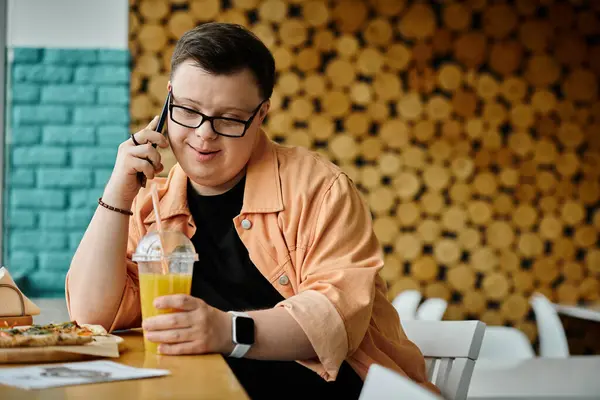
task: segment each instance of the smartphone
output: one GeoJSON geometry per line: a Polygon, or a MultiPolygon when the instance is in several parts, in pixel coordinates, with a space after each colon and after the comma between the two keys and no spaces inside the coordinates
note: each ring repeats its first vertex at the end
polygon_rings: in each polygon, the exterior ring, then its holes
{"type": "MultiPolygon", "coordinates": [[[[162,133],[165,124],[167,119],[170,99],[170,91],[165,101],[155,130],[160,133],[162,133]]],[[[146,187],[146,176],[142,172],[138,172],[138,178],[140,182],[142,187],[146,187]]],[[[156,143],[151,145],[156,148],[156,143]]]]}

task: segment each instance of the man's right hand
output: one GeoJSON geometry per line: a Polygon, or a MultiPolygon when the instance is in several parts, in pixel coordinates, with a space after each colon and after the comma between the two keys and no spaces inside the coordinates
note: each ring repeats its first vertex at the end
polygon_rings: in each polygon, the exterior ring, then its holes
{"type": "Polygon", "coordinates": [[[134,134],[136,140],[140,145],[136,145],[131,138],[120,144],[114,168],[103,194],[103,199],[106,203],[115,207],[129,209],[134,199],[141,187],[137,174],[140,172],[144,174],[148,180],[152,179],[163,170],[160,153],[152,144],[165,148],[169,147],[168,141],[164,135],[155,131],[158,120],[156,116],[145,128],[134,134]]]}

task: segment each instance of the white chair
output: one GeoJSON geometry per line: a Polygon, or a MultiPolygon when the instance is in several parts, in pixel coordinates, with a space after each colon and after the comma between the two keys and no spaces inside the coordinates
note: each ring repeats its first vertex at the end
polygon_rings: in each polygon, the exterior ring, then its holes
{"type": "Polygon", "coordinates": [[[447,301],[443,299],[439,298],[429,298],[419,306],[416,313],[416,319],[419,320],[437,321],[441,321],[445,312],[447,308],[447,301]]]}
{"type": "Polygon", "coordinates": [[[421,300],[421,293],[416,290],[406,290],[396,296],[396,298],[391,302],[398,313],[401,321],[410,320],[415,319],[417,308],[421,300]]]}
{"type": "Polygon", "coordinates": [[[528,337],[523,332],[515,328],[500,326],[487,326],[479,354],[479,359],[516,359],[526,359],[536,357],[528,337]]]}
{"type": "Polygon", "coordinates": [[[439,388],[445,399],[452,400],[463,400],[467,398],[468,389],[476,360],[477,360],[485,331],[485,323],[478,321],[431,321],[409,320],[402,323],[403,328],[408,338],[417,345],[425,357],[429,380],[439,388]]]}
{"type": "Polygon", "coordinates": [[[551,302],[543,295],[535,292],[530,299],[530,303],[534,311],[535,316],[538,329],[538,333],[540,342],[540,356],[545,357],[564,358],[569,357],[569,352],[567,338],[561,321],[556,310],[551,302]]]}
{"type": "Polygon", "coordinates": [[[372,364],[368,371],[359,400],[385,400],[400,399],[423,400],[441,400],[441,398],[425,389],[410,379],[403,376],[387,368],[376,364],[372,364]]]}

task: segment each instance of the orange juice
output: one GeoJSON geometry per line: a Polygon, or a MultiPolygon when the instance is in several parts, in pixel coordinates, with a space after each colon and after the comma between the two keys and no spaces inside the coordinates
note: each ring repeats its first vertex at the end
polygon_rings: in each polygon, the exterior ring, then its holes
{"type": "MultiPolygon", "coordinates": [[[[170,273],[166,274],[154,273],[139,273],[139,279],[142,315],[143,319],[162,314],[170,313],[176,311],[171,309],[158,310],[154,307],[153,302],[155,298],[166,295],[177,294],[190,294],[192,279],[192,274],[178,274],[170,273]]],[[[144,338],[145,350],[157,353],[157,344],[148,341],[144,338]]]]}

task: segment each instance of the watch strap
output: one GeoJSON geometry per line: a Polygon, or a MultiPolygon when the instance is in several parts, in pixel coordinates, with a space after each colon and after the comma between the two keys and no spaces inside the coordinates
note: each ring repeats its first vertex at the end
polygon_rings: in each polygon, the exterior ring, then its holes
{"type": "MultiPolygon", "coordinates": [[[[236,338],[235,324],[232,316],[232,339],[235,345],[234,349],[229,355],[229,357],[238,358],[243,358],[250,349],[252,345],[240,344],[235,342],[236,338]]],[[[236,317],[242,317],[251,318],[250,315],[244,312],[230,311],[228,312],[236,317]]]]}

